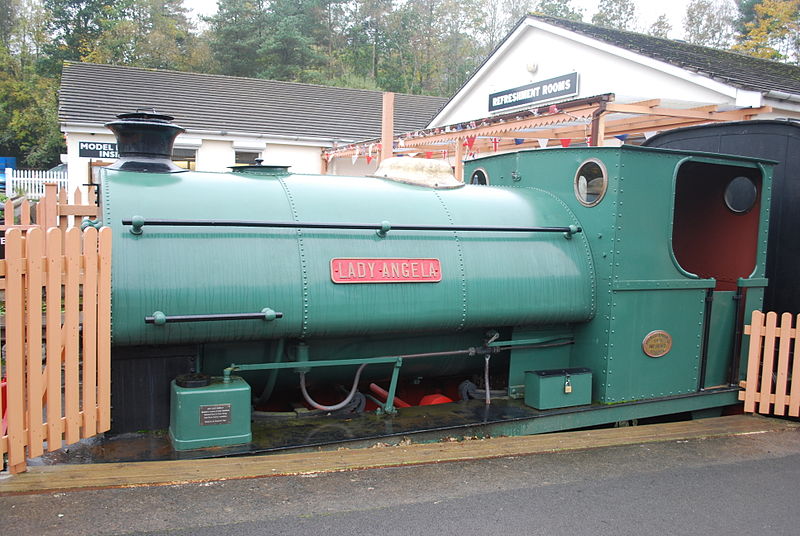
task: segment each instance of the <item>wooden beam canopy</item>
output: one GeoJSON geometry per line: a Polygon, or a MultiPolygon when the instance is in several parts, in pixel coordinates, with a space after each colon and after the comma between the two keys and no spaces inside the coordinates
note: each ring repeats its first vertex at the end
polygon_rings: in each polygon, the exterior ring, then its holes
{"type": "Polygon", "coordinates": [[[671,108],[663,106],[660,98],[631,103],[615,103],[613,93],[597,96],[507,113],[482,119],[412,132],[393,137],[385,132],[381,140],[371,140],[323,150],[323,167],[325,171],[333,159],[358,157],[367,154],[368,147],[382,145],[381,159],[392,154],[426,158],[443,158],[454,162],[455,176],[461,178],[463,171],[463,161],[467,158],[496,152],[552,146],[587,145],[604,145],[610,139],[616,144],[622,143],[614,137],[647,135],[652,132],[707,123],[750,119],[756,115],[771,112],[771,107],[751,108],[721,111],[717,105],[707,105],[688,108],[671,108]]]}

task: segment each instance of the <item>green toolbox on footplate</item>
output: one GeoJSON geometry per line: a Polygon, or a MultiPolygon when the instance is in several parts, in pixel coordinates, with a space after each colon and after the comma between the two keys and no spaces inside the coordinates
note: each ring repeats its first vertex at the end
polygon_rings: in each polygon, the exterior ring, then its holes
{"type": "Polygon", "coordinates": [[[527,371],[525,375],[525,404],[536,409],[543,410],[591,404],[592,386],[592,375],[589,368],[567,368],[561,369],[527,371]]]}

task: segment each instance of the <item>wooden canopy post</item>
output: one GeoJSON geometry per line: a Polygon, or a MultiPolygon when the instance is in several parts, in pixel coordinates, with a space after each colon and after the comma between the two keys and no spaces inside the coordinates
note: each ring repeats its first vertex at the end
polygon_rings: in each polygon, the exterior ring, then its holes
{"type": "Polygon", "coordinates": [[[455,165],[454,174],[456,179],[464,183],[463,170],[464,148],[465,140],[462,138],[455,138],[455,165]]]}
{"type": "Polygon", "coordinates": [[[380,158],[380,162],[393,155],[393,136],[394,128],[393,124],[394,112],[394,93],[390,92],[383,92],[382,115],[381,148],[380,158]]]}

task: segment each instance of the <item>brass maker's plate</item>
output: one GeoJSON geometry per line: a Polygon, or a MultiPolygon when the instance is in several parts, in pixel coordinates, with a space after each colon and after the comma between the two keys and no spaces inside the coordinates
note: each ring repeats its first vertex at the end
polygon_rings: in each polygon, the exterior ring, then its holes
{"type": "Polygon", "coordinates": [[[664,356],[671,350],[672,344],[672,338],[670,334],[662,330],[656,330],[647,334],[642,343],[643,352],[650,357],[656,358],[664,356]]]}

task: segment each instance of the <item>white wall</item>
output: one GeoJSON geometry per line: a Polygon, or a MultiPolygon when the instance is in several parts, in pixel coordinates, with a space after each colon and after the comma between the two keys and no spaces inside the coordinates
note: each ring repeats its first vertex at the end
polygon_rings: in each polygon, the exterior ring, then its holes
{"type": "Polygon", "coordinates": [[[369,176],[374,174],[378,166],[378,159],[376,156],[368,165],[364,157],[359,157],[354,165],[351,157],[344,157],[332,159],[328,167],[328,173],[333,175],[348,176],[369,176]]]}
{"type": "Polygon", "coordinates": [[[321,151],[321,146],[307,146],[280,144],[267,142],[266,150],[262,154],[263,163],[267,165],[290,166],[289,171],[293,173],[304,173],[317,174],[321,173],[322,168],[321,151]]]}
{"type": "Polygon", "coordinates": [[[112,163],[115,159],[111,158],[85,158],[79,157],[78,143],[82,141],[96,143],[116,143],[115,136],[109,132],[107,133],[91,133],[87,132],[71,133],[66,133],[67,156],[64,162],[67,164],[70,196],[74,190],[89,182],[89,163],[99,161],[107,163],[112,163]]]}
{"type": "Polygon", "coordinates": [[[196,157],[196,171],[223,172],[230,172],[229,167],[235,165],[235,153],[233,149],[233,142],[228,140],[215,140],[203,139],[200,146],[197,150],[196,157]]]}

